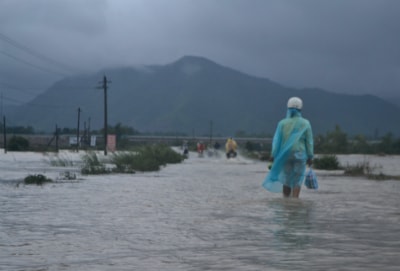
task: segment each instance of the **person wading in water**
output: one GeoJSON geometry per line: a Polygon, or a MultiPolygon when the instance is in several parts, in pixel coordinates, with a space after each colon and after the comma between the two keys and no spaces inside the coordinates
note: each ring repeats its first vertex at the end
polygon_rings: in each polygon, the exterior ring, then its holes
{"type": "Polygon", "coordinates": [[[306,164],[311,165],[314,154],[313,151],[313,138],[311,125],[309,121],[301,116],[301,112],[303,105],[302,100],[297,97],[293,97],[288,100],[287,107],[287,113],[286,118],[281,120],[278,124],[273,139],[271,156],[272,166],[263,183],[263,187],[272,192],[282,192],[284,197],[293,197],[298,198],[304,178],[305,178],[306,164]]]}

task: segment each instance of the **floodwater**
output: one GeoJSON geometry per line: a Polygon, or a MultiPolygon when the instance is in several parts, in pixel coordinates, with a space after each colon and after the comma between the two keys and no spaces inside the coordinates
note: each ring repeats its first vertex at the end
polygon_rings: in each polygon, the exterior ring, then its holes
{"type": "MultiPolygon", "coordinates": [[[[80,176],[74,181],[60,181],[42,186],[28,186],[18,183],[29,174],[44,174],[50,177],[56,177],[63,171],[80,172],[77,164],[66,167],[53,167],[49,165],[50,158],[41,154],[25,153],[7,153],[0,156],[0,270],[12,271],[77,270],[249,270],[400,270],[400,181],[376,181],[341,176],[341,172],[317,171],[320,188],[317,192],[303,188],[299,199],[283,199],[281,195],[268,192],[261,185],[267,171],[267,164],[239,157],[231,160],[216,156],[199,158],[193,153],[183,164],[169,165],[158,172],[148,173],[90,176],[80,176]]],[[[392,175],[393,163],[399,165],[400,157],[382,159],[371,157],[381,162],[379,170],[392,175]]],[[[339,157],[347,163],[365,159],[365,155],[339,157]]],[[[63,157],[72,161],[79,160],[77,154],[64,152],[63,157]]]]}

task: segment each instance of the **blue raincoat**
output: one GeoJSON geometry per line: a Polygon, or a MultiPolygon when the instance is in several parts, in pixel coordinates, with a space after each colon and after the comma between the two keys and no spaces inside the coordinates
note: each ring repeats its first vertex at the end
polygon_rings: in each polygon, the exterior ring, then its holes
{"type": "Polygon", "coordinates": [[[299,110],[292,108],[288,108],[286,118],[279,122],[273,139],[271,156],[275,159],[274,160],[271,170],[267,175],[263,183],[263,187],[272,192],[282,192],[283,185],[287,186],[291,188],[297,187],[301,187],[303,181],[305,176],[306,164],[307,159],[313,159],[313,139],[311,126],[308,120],[302,118],[301,113],[299,110]]]}

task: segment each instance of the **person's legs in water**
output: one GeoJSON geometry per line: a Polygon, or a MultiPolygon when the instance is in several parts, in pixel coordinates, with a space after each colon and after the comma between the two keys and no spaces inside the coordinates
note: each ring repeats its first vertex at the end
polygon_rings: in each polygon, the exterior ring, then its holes
{"type": "Polygon", "coordinates": [[[298,159],[295,157],[289,157],[286,162],[284,166],[284,170],[285,182],[283,183],[283,187],[282,191],[285,198],[290,197],[299,198],[300,191],[301,189],[302,179],[304,179],[304,174],[306,163],[304,159],[298,159]]]}
{"type": "Polygon", "coordinates": [[[298,198],[300,193],[301,187],[297,186],[293,188],[293,192],[292,197],[297,198],[298,198]]]}
{"type": "Polygon", "coordinates": [[[293,163],[293,171],[291,176],[292,180],[291,185],[292,183],[292,197],[297,198],[299,198],[299,196],[301,189],[302,180],[304,179],[304,175],[306,163],[304,159],[295,159],[293,163]]]}
{"type": "Polygon", "coordinates": [[[292,186],[293,186],[292,182],[294,170],[294,165],[295,165],[294,161],[296,161],[292,158],[289,158],[286,162],[284,166],[284,171],[285,181],[283,185],[283,195],[285,198],[293,196],[292,195],[292,186]]]}
{"type": "Polygon", "coordinates": [[[291,188],[289,186],[283,185],[283,196],[286,197],[290,197],[291,193],[291,188]]]}

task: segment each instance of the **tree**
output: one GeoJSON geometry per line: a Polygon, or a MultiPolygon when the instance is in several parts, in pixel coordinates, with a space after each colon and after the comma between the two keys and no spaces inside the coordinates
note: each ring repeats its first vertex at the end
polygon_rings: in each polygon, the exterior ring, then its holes
{"type": "Polygon", "coordinates": [[[321,152],[324,153],[347,153],[348,151],[348,145],[347,134],[342,131],[339,125],[335,125],[335,130],[330,132],[328,131],[325,137],[323,136],[318,136],[315,141],[316,146],[316,150],[321,152]]]}
{"type": "Polygon", "coordinates": [[[371,147],[368,143],[364,135],[356,135],[351,143],[351,152],[354,153],[371,153],[371,147]]]}
{"type": "Polygon", "coordinates": [[[394,153],[393,150],[393,134],[389,132],[384,136],[383,136],[380,144],[379,145],[379,151],[384,152],[382,153],[390,154],[394,153]]]}

